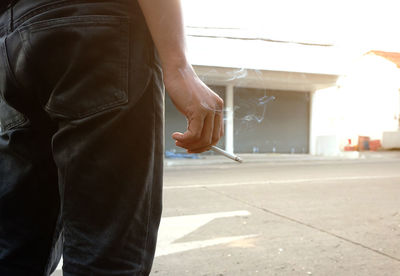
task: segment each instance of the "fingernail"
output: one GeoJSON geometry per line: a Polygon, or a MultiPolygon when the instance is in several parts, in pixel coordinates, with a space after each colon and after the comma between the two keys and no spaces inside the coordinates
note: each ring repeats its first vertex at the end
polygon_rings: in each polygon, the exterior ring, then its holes
{"type": "Polygon", "coordinates": [[[178,140],[176,139],[181,139],[182,137],[182,135],[178,133],[174,133],[172,136],[173,139],[178,140]]]}

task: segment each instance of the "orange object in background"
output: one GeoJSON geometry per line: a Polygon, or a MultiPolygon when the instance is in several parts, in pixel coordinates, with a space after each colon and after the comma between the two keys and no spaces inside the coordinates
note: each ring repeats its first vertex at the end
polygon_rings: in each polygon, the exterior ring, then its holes
{"type": "Polygon", "coordinates": [[[370,141],[369,142],[369,149],[372,151],[377,151],[380,147],[381,149],[381,141],[379,140],[372,140],[370,141]]]}
{"type": "Polygon", "coordinates": [[[345,147],[344,145],[344,151],[355,151],[357,150],[357,146],[352,145],[352,143],[351,139],[348,139],[348,143],[345,147]]]}
{"type": "Polygon", "coordinates": [[[358,139],[358,150],[361,151],[369,150],[370,149],[369,145],[370,139],[370,137],[366,136],[359,136],[358,139]]]}
{"type": "Polygon", "coordinates": [[[348,143],[345,147],[344,145],[344,151],[369,151],[367,150],[375,151],[379,150],[382,147],[381,142],[380,140],[370,140],[370,137],[366,136],[359,136],[358,139],[358,145],[352,145],[352,143],[351,139],[348,139],[348,143]]]}
{"type": "Polygon", "coordinates": [[[344,151],[357,151],[357,146],[345,146],[344,149],[344,151]]]}

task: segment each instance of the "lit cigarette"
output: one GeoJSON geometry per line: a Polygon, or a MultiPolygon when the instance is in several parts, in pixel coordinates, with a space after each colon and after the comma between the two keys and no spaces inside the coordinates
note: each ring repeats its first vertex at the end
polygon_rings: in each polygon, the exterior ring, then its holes
{"type": "Polygon", "coordinates": [[[244,162],[243,161],[240,157],[233,154],[227,152],[215,146],[212,146],[211,149],[213,151],[216,153],[220,154],[224,156],[240,163],[244,162]]]}

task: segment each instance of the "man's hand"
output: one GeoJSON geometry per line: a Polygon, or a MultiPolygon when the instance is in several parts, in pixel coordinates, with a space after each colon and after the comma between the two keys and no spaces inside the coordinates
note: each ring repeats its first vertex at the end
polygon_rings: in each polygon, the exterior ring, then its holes
{"type": "Polygon", "coordinates": [[[209,150],[211,146],[216,144],[223,135],[224,130],[223,117],[223,100],[202,82],[195,73],[190,65],[176,69],[168,69],[164,70],[164,76],[166,89],[175,106],[187,119],[188,124],[186,133],[174,132],[171,137],[176,140],[176,145],[186,149],[190,153],[199,153],[209,150]]]}
{"type": "Polygon", "coordinates": [[[208,150],[212,145],[216,144],[223,134],[223,102],[221,98],[212,91],[198,78],[189,62],[187,61],[183,20],[180,0],[138,0],[160,57],[164,75],[164,81],[167,91],[178,110],[186,116],[188,123],[188,130],[184,133],[175,133],[171,136],[176,140],[176,145],[185,148],[191,153],[198,153],[208,150]]]}

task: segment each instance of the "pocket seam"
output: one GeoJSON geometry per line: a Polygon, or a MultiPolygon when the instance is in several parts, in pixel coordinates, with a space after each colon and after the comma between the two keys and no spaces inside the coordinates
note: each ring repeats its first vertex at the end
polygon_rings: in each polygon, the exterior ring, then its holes
{"type": "Polygon", "coordinates": [[[92,108],[86,112],[80,112],[74,115],[70,114],[71,110],[69,110],[58,107],[58,111],[51,108],[49,104],[46,104],[45,109],[49,112],[59,115],[63,117],[79,118],[83,118],[87,116],[95,114],[99,112],[108,110],[110,108],[118,106],[127,103],[128,101],[127,97],[124,97],[123,99],[112,102],[93,108],[92,108]]]}
{"type": "Polygon", "coordinates": [[[29,30],[33,33],[39,31],[51,29],[60,27],[64,27],[70,25],[80,25],[85,26],[96,25],[100,23],[104,26],[105,25],[119,25],[125,23],[129,24],[129,17],[125,16],[103,15],[86,15],[82,16],[72,16],[46,20],[30,23],[32,24],[23,25],[18,28],[18,32],[22,33],[29,30]]]}
{"type": "Polygon", "coordinates": [[[0,102],[2,102],[6,104],[9,108],[13,109],[16,113],[17,114],[7,119],[12,122],[5,124],[0,124],[0,133],[4,133],[5,132],[13,129],[24,124],[27,120],[27,118],[21,113],[11,106],[5,101],[1,95],[0,96],[0,102]]]}
{"type": "Polygon", "coordinates": [[[57,0],[53,3],[51,2],[38,7],[24,14],[19,18],[18,18],[14,21],[15,25],[16,26],[23,25],[23,22],[43,12],[49,11],[50,10],[54,8],[61,7],[65,5],[70,5],[83,2],[83,0],[57,0]],[[19,23],[22,22],[21,24],[19,23]]]}
{"type": "MultiPolygon", "coordinates": [[[[29,58],[29,51],[31,47],[29,40],[27,40],[24,34],[29,32],[32,33],[38,32],[44,30],[54,29],[71,25],[90,26],[96,25],[101,22],[102,26],[121,25],[125,24],[129,25],[130,21],[128,16],[101,15],[85,15],[83,16],[75,16],[59,18],[40,21],[25,25],[22,25],[16,29],[22,43],[22,49],[25,55],[25,56],[29,58]],[[81,19],[77,21],[69,21],[69,19],[81,19]],[[60,24],[54,25],[49,24],[60,22],[60,24]],[[39,27],[36,29],[36,25],[39,27]],[[44,25],[41,28],[40,25],[44,25]]],[[[128,33],[129,36],[129,30],[128,33]]]]}
{"type": "Polygon", "coordinates": [[[10,130],[23,124],[26,120],[24,116],[18,115],[16,115],[9,119],[13,121],[9,123],[4,125],[1,125],[0,130],[2,132],[10,130]],[[15,120],[16,119],[18,120],[15,120]]]}

